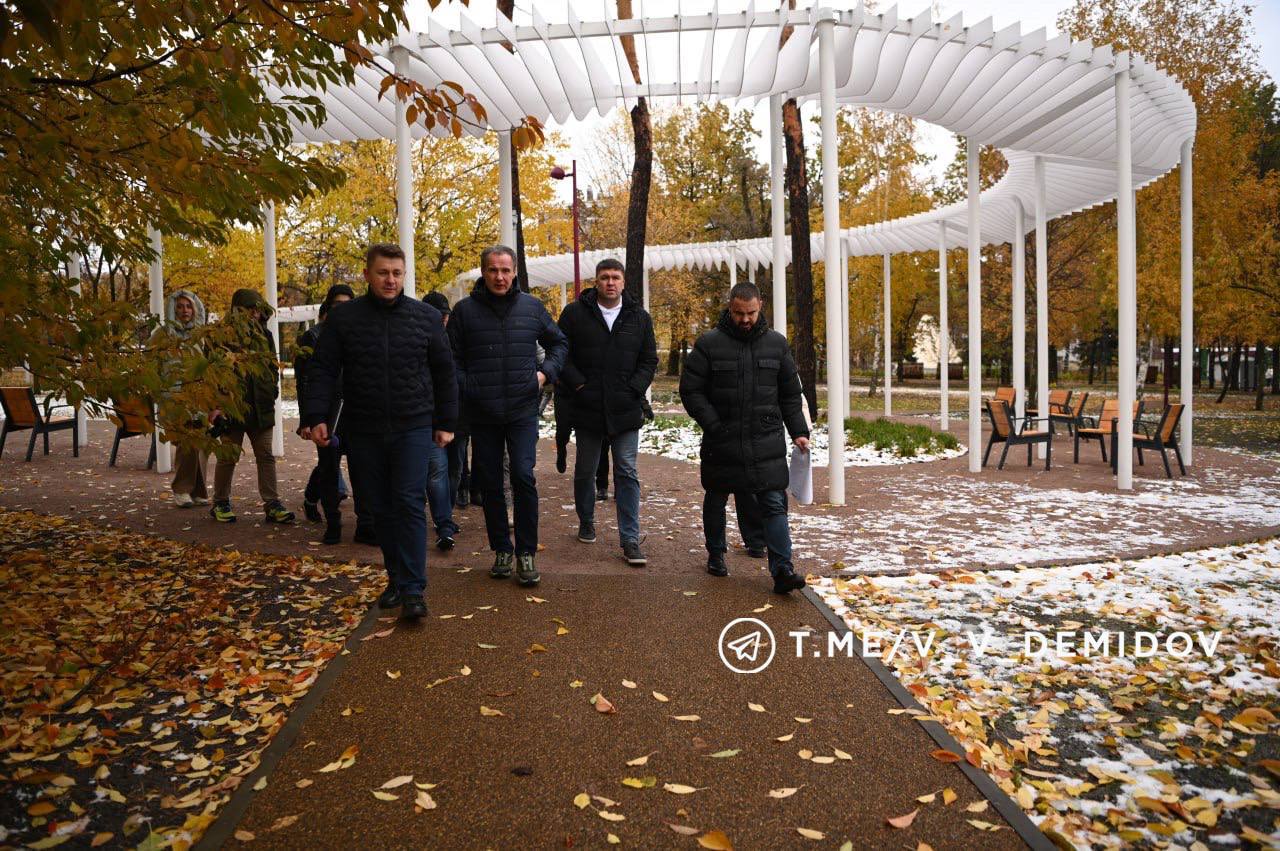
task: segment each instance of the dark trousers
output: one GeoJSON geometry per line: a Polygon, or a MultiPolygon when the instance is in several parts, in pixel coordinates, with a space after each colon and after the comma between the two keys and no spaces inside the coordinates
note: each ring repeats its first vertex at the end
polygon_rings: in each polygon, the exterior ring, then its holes
{"type": "Polygon", "coordinates": [[[468,451],[470,440],[469,433],[455,434],[454,440],[446,447],[448,463],[448,475],[450,491],[455,507],[458,502],[458,496],[464,488],[470,490],[470,482],[468,456],[468,451]]]}
{"type": "Polygon", "coordinates": [[[534,473],[538,427],[536,416],[518,422],[503,424],[472,424],[473,474],[483,495],[483,507],[490,548],[495,552],[536,553],[538,537],[538,497],[534,473]],[[510,480],[513,497],[515,529],[515,545],[513,549],[503,493],[503,454],[505,448],[510,464],[510,480]]]}
{"type": "MultiPolygon", "coordinates": [[[[772,490],[755,493],[734,492],[741,525],[744,508],[752,504],[759,511],[758,520],[760,524],[757,533],[762,534],[767,552],[770,573],[775,577],[792,567],[792,550],[787,517],[787,496],[784,490],[772,490]]],[[[726,531],[726,507],[729,492],[707,491],[704,497],[703,518],[706,549],[713,554],[727,552],[726,531]]],[[[752,545],[746,529],[742,532],[748,545],[752,545]]]]}
{"type": "Polygon", "coordinates": [[[402,596],[421,596],[426,588],[426,510],[429,457],[432,446],[432,431],[429,427],[388,434],[350,434],[345,437],[354,488],[371,514],[390,583],[399,589],[402,596]]]}
{"type": "Polygon", "coordinates": [[[337,448],[329,446],[316,448],[317,462],[311,473],[304,492],[304,500],[309,503],[320,503],[327,521],[331,523],[340,522],[340,452],[337,448]]]}
{"type": "Polygon", "coordinates": [[[600,457],[595,476],[596,482],[596,489],[600,492],[607,490],[609,481],[610,459],[610,450],[611,446],[609,438],[606,434],[602,439],[600,451],[600,457]]]}

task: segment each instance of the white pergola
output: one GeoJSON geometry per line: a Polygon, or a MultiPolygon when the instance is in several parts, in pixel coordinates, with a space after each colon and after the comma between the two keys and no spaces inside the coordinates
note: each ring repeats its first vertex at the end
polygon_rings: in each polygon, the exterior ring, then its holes
{"type": "MultiPolygon", "coordinates": [[[[1189,463],[1192,450],[1192,321],[1191,156],[1197,118],[1191,97],[1175,80],[1132,54],[1010,25],[997,30],[989,18],[967,27],[960,16],[935,22],[928,11],[906,18],[894,7],[875,15],[863,7],[756,10],[753,0],[744,11],[584,22],[569,8],[565,21],[547,22],[534,8],[530,24],[518,26],[499,15],[491,27],[479,25],[454,3],[434,11],[426,29],[373,49],[399,72],[432,87],[453,80],[478,98],[488,117],[467,127],[475,135],[496,130],[502,167],[511,156],[510,133],[528,115],[556,123],[631,106],[639,95],[666,104],[770,102],[772,234],[769,238],[647,247],[644,258],[646,307],[649,270],[728,267],[735,280],[738,267],[786,269],[791,247],[783,226],[781,102],[792,97],[820,102],[823,232],[812,236],[812,255],[825,265],[827,374],[831,504],[844,504],[844,419],[848,409],[848,257],[883,256],[885,331],[891,311],[887,260],[893,253],[939,251],[940,339],[948,339],[945,251],[962,247],[968,252],[969,421],[970,471],[981,467],[981,247],[1010,241],[1014,248],[1012,337],[1019,409],[1025,404],[1025,236],[1035,230],[1037,398],[1048,398],[1047,220],[1117,200],[1120,410],[1129,410],[1136,397],[1136,280],[1135,189],[1180,167],[1182,208],[1181,333],[1182,452],[1189,463]],[[875,225],[845,229],[840,223],[835,115],[839,106],[869,107],[910,115],[966,137],[968,152],[967,201],[875,225]],[[1008,172],[994,187],[979,193],[976,154],[983,144],[998,147],[1009,161],[1008,172]],[[622,35],[634,36],[645,84],[634,84],[619,40],[622,35]]],[[[295,126],[298,143],[390,138],[396,140],[398,231],[410,261],[406,290],[414,294],[410,140],[428,135],[423,125],[407,126],[404,101],[378,97],[382,73],[358,68],[354,85],[322,93],[327,119],[320,127],[295,126]]],[[[572,278],[572,254],[529,259],[530,285],[559,287],[572,278]]],[[[1132,489],[1132,421],[1120,418],[1117,486],[1132,489]]],[[[502,241],[514,242],[508,168],[499,168],[502,241]]],[[[772,316],[785,326],[785,286],[774,286],[772,316]]],[[[884,333],[885,406],[891,412],[889,333],[884,333]]],[[[599,257],[626,254],[618,248],[583,253],[588,268],[599,257]]],[[[946,369],[942,369],[942,428],[948,427],[946,369]]],[[[267,292],[274,303],[274,258],[268,249],[267,292]]],[[[477,273],[460,276],[452,295],[459,296],[477,273]]],[[[273,97],[317,93],[272,88],[273,97]]],[[[274,221],[267,214],[268,246],[274,221]]]]}

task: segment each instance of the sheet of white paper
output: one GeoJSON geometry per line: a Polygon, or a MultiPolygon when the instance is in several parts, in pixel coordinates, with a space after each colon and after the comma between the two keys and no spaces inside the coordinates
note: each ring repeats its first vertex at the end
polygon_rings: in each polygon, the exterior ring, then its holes
{"type": "Polygon", "coordinates": [[[799,505],[810,505],[813,501],[811,453],[793,446],[791,456],[789,470],[789,491],[799,505]]]}

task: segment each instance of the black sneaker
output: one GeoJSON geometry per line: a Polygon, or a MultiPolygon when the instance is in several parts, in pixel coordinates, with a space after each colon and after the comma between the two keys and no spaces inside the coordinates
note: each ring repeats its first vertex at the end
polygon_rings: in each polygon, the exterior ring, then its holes
{"type": "Polygon", "coordinates": [[[474,506],[481,507],[483,506],[483,496],[480,491],[472,490],[470,496],[470,504],[474,506]]]}
{"type": "Polygon", "coordinates": [[[294,513],[290,511],[278,500],[274,500],[264,505],[265,519],[267,523],[286,524],[293,524],[296,520],[294,513]]]}
{"type": "Polygon", "coordinates": [[[224,523],[232,523],[236,522],[237,518],[231,507],[229,500],[214,501],[211,507],[209,513],[216,521],[224,523]]]}
{"type": "Polygon", "coordinates": [[[444,551],[449,551],[453,549],[455,545],[455,540],[450,534],[440,534],[437,539],[436,545],[439,550],[444,551]]]}
{"type": "Polygon", "coordinates": [[[304,515],[308,521],[315,523],[323,522],[323,518],[317,503],[308,500],[304,500],[303,505],[304,511],[304,515]]]}
{"type": "Polygon", "coordinates": [[[723,553],[712,553],[708,555],[706,569],[707,573],[714,576],[721,577],[727,577],[729,573],[724,557],[723,553]]]}
{"type": "Polygon", "coordinates": [[[342,527],[341,522],[330,522],[327,525],[321,541],[323,545],[336,545],[341,543],[342,537],[342,527]]]}
{"type": "Polygon", "coordinates": [[[596,496],[596,500],[602,502],[608,500],[608,493],[607,488],[597,488],[596,496]]]}
{"type": "Polygon", "coordinates": [[[581,520],[576,538],[581,542],[586,543],[596,543],[597,537],[593,521],[589,520],[581,520]]]}
{"type": "Polygon", "coordinates": [[[767,549],[764,547],[747,547],[746,552],[749,557],[757,559],[764,559],[767,555],[767,549]]]}
{"type": "Polygon", "coordinates": [[[353,538],[353,542],[356,543],[374,546],[378,546],[378,540],[375,530],[370,526],[357,524],[353,538]]]}
{"type": "Polygon", "coordinates": [[[512,574],[514,557],[512,552],[496,552],[495,559],[489,573],[490,577],[497,579],[504,579],[509,578],[512,574]]]}
{"type": "Polygon", "coordinates": [[[423,596],[417,595],[404,598],[402,610],[402,617],[409,619],[417,620],[423,618],[427,615],[427,608],[423,596]]]}
{"type": "Polygon", "coordinates": [[[402,602],[401,596],[397,587],[389,583],[386,588],[379,597],[377,602],[379,609],[390,609],[399,607],[402,602]]]}
{"type": "Polygon", "coordinates": [[[622,544],[623,555],[628,564],[635,567],[641,567],[647,564],[647,560],[640,548],[638,541],[627,541],[622,544]]]}
{"type": "Polygon", "coordinates": [[[466,507],[471,504],[470,493],[468,489],[460,489],[457,494],[456,499],[456,505],[459,507],[466,507]]]}
{"type": "Polygon", "coordinates": [[[517,579],[520,585],[527,587],[537,585],[540,581],[540,576],[535,565],[534,555],[531,553],[525,553],[517,557],[516,571],[517,579]]]}
{"type": "Polygon", "coordinates": [[[788,569],[775,576],[773,592],[779,594],[786,594],[794,590],[803,589],[806,585],[805,578],[795,573],[793,569],[788,569]]]}

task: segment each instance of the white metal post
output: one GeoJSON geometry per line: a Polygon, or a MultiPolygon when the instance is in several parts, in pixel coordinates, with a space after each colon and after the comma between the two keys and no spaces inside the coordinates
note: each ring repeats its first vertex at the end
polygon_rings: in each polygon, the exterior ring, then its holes
{"type": "Polygon", "coordinates": [[[840,312],[843,300],[840,294],[840,218],[838,188],[838,152],[836,130],[834,17],[827,9],[817,26],[819,44],[822,175],[822,200],[824,223],[824,286],[826,333],[828,416],[829,442],[829,503],[842,506],[845,502],[844,457],[845,442],[844,423],[843,372],[845,368],[840,362],[842,349],[840,312]]]}
{"type": "MultiPolygon", "coordinates": [[[[397,97],[395,115],[396,173],[396,201],[398,242],[405,255],[404,292],[416,298],[414,237],[415,231],[415,210],[413,200],[413,185],[411,163],[412,138],[407,120],[407,100],[397,97]]],[[[408,75],[408,52],[404,47],[398,46],[392,50],[396,72],[404,77],[408,75]]]]}
{"type": "MultiPolygon", "coordinates": [[[[67,276],[69,281],[73,281],[71,289],[76,296],[82,295],[82,280],[83,268],[80,256],[73,253],[68,256],[67,267],[67,276]]],[[[87,411],[83,401],[75,409],[78,433],[77,444],[82,448],[87,445],[87,411]]]]}
{"type": "Polygon", "coordinates": [[[882,273],[883,303],[882,307],[884,379],[884,417],[892,417],[892,349],[891,330],[892,326],[891,299],[891,254],[885,253],[882,259],[882,273]]]}
{"type": "Polygon", "coordinates": [[[1193,196],[1193,138],[1188,138],[1181,146],[1180,173],[1180,208],[1181,232],[1180,275],[1180,398],[1185,407],[1180,424],[1180,448],[1185,466],[1192,466],[1193,442],[1193,366],[1195,362],[1195,351],[1193,327],[1193,220],[1192,212],[1193,196]]]}
{"type": "Polygon", "coordinates": [[[949,431],[949,358],[950,344],[948,310],[947,227],[945,219],[939,223],[938,265],[939,271],[939,289],[938,344],[940,396],[940,430],[949,431]]]}
{"type": "Polygon", "coordinates": [[[512,150],[511,135],[509,131],[498,132],[499,164],[499,191],[500,237],[501,244],[511,247],[515,246],[512,180],[511,166],[512,160],[512,150]]]}
{"type": "MultiPolygon", "coordinates": [[[[273,312],[268,322],[268,328],[275,346],[274,356],[279,360],[282,347],[280,338],[278,314],[278,290],[276,252],[276,221],[273,201],[262,205],[263,221],[264,269],[265,299],[273,312]]],[[[283,457],[284,451],[283,406],[278,403],[274,406],[274,424],[272,438],[272,454],[276,457],[283,457]]],[[[277,400],[281,399],[281,377],[277,373],[277,400]]]]}
{"type": "MultiPolygon", "coordinates": [[[[149,290],[149,307],[152,314],[164,321],[163,252],[163,241],[161,233],[155,227],[150,227],[149,232],[154,258],[150,264],[148,272],[149,290]]],[[[157,445],[156,472],[162,474],[166,474],[172,471],[172,458],[171,445],[166,442],[160,442],[158,432],[156,436],[157,445]]]]}
{"type": "Polygon", "coordinates": [[[1118,324],[1118,397],[1119,409],[1116,456],[1117,489],[1132,490],[1133,440],[1132,408],[1136,398],[1136,228],[1135,201],[1132,180],[1132,147],[1130,101],[1130,79],[1127,61],[1121,61],[1119,70],[1115,77],[1117,169],[1118,324]]]}
{"type": "Polygon", "coordinates": [[[981,252],[979,174],[979,141],[969,136],[966,140],[967,156],[967,219],[968,279],[967,283],[969,355],[968,406],[968,438],[969,470],[974,473],[981,472],[981,365],[981,252]]]}
{"type": "MultiPolygon", "coordinates": [[[[1014,233],[1011,241],[1013,258],[1012,269],[1012,357],[1013,385],[1015,389],[1015,413],[1019,423],[1024,419],[1026,406],[1026,376],[1025,353],[1026,348],[1025,305],[1025,213],[1021,200],[1015,200],[1014,233]]],[[[1048,416],[1047,397],[1038,397],[1037,406],[1042,416],[1048,416]]]]}
{"type": "MultiPolygon", "coordinates": [[[[1049,391],[1048,311],[1048,286],[1047,205],[1045,175],[1045,162],[1038,155],[1035,159],[1035,214],[1036,311],[1037,400],[1047,400],[1049,391]]],[[[1045,458],[1048,448],[1043,444],[1038,444],[1038,457],[1045,458]]]]}
{"type": "Polygon", "coordinates": [[[782,117],[782,95],[772,95],[769,102],[770,138],[771,231],[772,241],[772,323],[775,330],[787,337],[787,296],[786,292],[785,217],[784,159],[782,117]]]}

